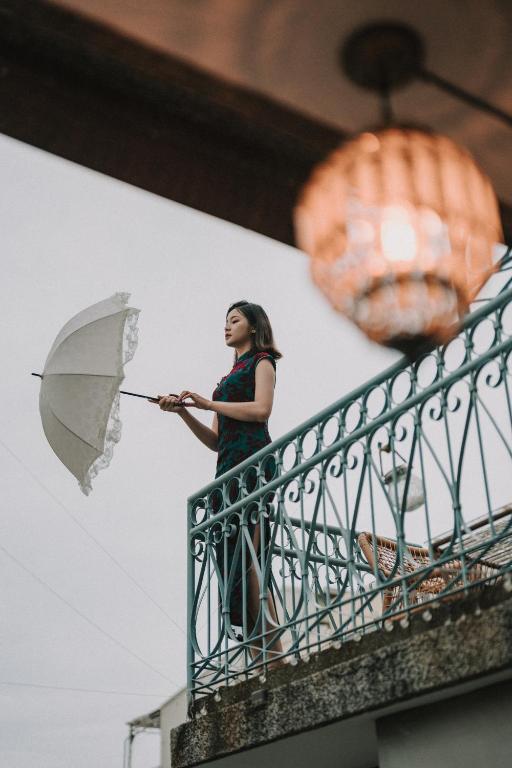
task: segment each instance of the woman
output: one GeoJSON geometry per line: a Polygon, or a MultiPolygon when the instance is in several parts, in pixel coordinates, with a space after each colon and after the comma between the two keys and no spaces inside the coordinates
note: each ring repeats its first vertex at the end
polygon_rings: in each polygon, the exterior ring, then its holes
{"type": "MultiPolygon", "coordinates": [[[[283,356],[275,347],[271,325],[265,312],[260,305],[240,300],[230,306],[226,315],[225,332],[226,345],[235,349],[233,369],[217,384],[210,400],[190,390],[183,390],[179,396],[159,396],[157,401],[162,411],[178,413],[193,432],[206,446],[218,453],[215,478],[226,472],[272,441],[268,430],[267,421],[271,413],[276,376],[276,360],[283,356]],[[187,406],[215,412],[210,429],[190,413],[187,406]],[[185,398],[190,398],[192,402],[184,403],[185,398]]],[[[232,625],[243,627],[243,584],[244,578],[241,553],[235,554],[236,544],[240,534],[237,514],[235,532],[227,540],[227,564],[223,540],[216,546],[217,560],[221,574],[227,565],[227,574],[235,570],[230,601],[230,617],[232,625]]],[[[245,583],[247,592],[246,620],[250,632],[261,633],[261,620],[258,576],[252,562],[250,550],[246,547],[245,583]]],[[[258,508],[254,501],[251,506],[242,510],[247,519],[247,527],[260,563],[260,540],[265,539],[265,563],[269,558],[270,528],[268,516],[264,517],[263,536],[259,520],[251,519],[251,510],[258,508]]],[[[277,633],[270,633],[267,637],[268,654],[281,653],[282,647],[277,633]]],[[[272,455],[265,465],[265,476],[268,482],[275,474],[275,461],[272,455]]],[[[256,486],[256,469],[251,467],[247,482],[247,492],[252,492],[256,486]]],[[[256,639],[249,649],[254,660],[261,651],[261,639],[256,639]]],[[[266,607],[273,621],[278,625],[273,598],[266,607]]],[[[231,483],[229,491],[231,503],[235,503],[237,496],[236,483],[231,483]]],[[[213,505],[213,514],[219,509],[218,499],[213,505]]]]}

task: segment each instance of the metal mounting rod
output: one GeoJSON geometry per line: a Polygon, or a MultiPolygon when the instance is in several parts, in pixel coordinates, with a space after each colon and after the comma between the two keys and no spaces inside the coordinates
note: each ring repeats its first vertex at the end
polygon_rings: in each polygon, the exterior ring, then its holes
{"type": "Polygon", "coordinates": [[[381,96],[384,121],[388,123],[391,117],[389,98],[390,93],[416,80],[431,84],[475,108],[494,116],[505,123],[508,127],[512,127],[512,115],[427,69],[424,65],[425,55],[425,46],[422,38],[416,30],[409,26],[400,22],[379,22],[362,26],[353,31],[343,42],[339,51],[339,58],[342,69],[350,80],[361,87],[374,91],[381,96]]]}
{"type": "Polygon", "coordinates": [[[474,107],[490,114],[504,122],[508,127],[512,127],[512,115],[495,106],[478,96],[474,95],[454,84],[424,68],[420,68],[417,73],[417,78],[425,82],[430,83],[447,92],[474,107]]]}

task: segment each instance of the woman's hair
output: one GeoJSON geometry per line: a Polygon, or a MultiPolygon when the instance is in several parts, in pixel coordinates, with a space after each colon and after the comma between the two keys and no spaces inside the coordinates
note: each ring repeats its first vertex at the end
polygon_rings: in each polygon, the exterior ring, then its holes
{"type": "MultiPolygon", "coordinates": [[[[271,324],[265,311],[259,304],[252,303],[245,300],[241,300],[230,305],[226,314],[226,319],[230,311],[236,309],[247,318],[250,325],[256,330],[255,334],[251,333],[252,343],[252,350],[263,351],[268,351],[277,360],[284,356],[275,346],[271,324]]],[[[235,349],[234,360],[235,365],[237,361],[237,353],[235,349]]]]}

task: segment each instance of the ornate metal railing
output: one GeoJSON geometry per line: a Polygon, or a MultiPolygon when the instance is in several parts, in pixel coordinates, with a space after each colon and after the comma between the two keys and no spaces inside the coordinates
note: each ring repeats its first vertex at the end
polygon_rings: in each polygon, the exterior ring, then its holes
{"type": "Polygon", "coordinates": [[[512,406],[511,394],[512,280],[507,279],[512,260],[510,249],[500,260],[501,289],[467,317],[458,337],[411,362],[403,358],[377,377],[321,411],[188,498],[188,684],[191,697],[217,691],[219,687],[264,671],[281,660],[293,663],[326,645],[358,640],[364,633],[407,623],[410,612],[419,611],[429,621],[431,605],[505,578],[507,585],[512,565],[512,406]]]}

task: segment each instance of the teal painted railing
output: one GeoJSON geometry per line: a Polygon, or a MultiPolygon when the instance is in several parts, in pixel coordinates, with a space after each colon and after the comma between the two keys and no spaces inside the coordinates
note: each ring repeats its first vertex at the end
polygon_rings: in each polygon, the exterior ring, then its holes
{"type": "Polygon", "coordinates": [[[392,629],[396,620],[406,625],[410,613],[418,611],[428,622],[432,605],[505,578],[507,586],[512,564],[512,406],[511,394],[512,342],[512,279],[507,280],[512,260],[510,249],[501,259],[500,268],[500,290],[467,317],[457,338],[411,362],[404,358],[213,481],[188,498],[188,685],[191,699],[258,673],[263,678],[270,663],[295,662],[328,645],[358,640],[366,632],[392,629]],[[231,593],[235,590],[242,611],[235,626],[231,593]],[[250,532],[258,521],[262,546],[256,547],[250,532]],[[228,569],[238,556],[241,567],[228,569]]]}

